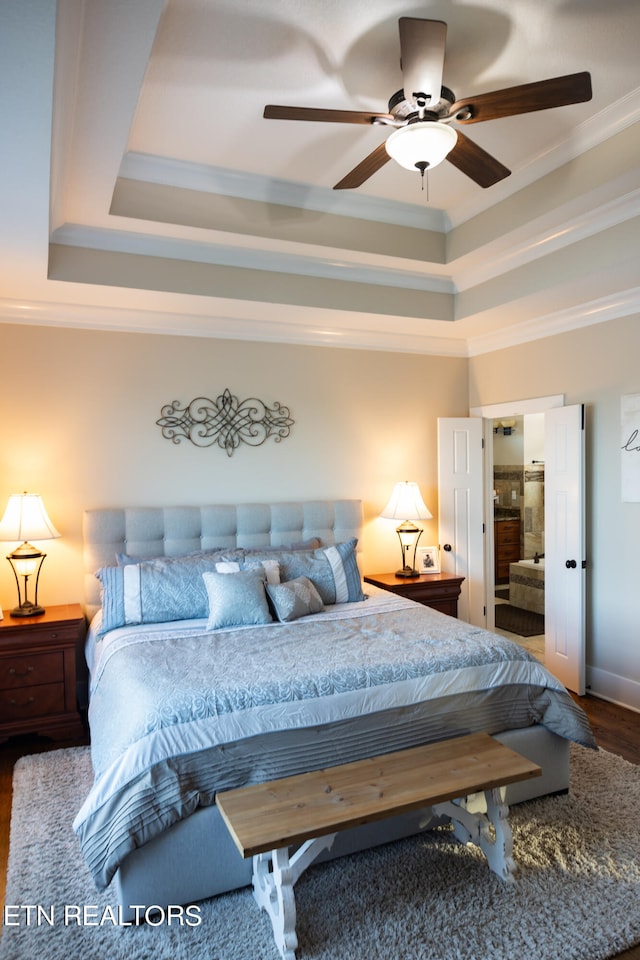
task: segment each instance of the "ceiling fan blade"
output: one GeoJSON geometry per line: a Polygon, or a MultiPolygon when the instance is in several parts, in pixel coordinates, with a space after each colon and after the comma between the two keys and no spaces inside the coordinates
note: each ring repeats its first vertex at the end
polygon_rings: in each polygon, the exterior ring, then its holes
{"type": "Polygon", "coordinates": [[[530,83],[459,100],[452,106],[449,116],[461,123],[471,123],[528,113],[590,100],[592,96],[591,76],[587,71],[537,82],[530,83]]]}
{"type": "Polygon", "coordinates": [[[402,16],[399,20],[400,44],[404,94],[407,100],[416,100],[420,94],[427,98],[426,107],[430,102],[436,103],[440,100],[442,83],[447,26],[443,21],[427,20],[402,16]]]}
{"type": "Polygon", "coordinates": [[[263,117],[267,119],[295,120],[365,124],[371,125],[379,121],[394,121],[394,117],[387,113],[375,113],[364,111],[358,111],[289,106],[268,105],[264,107],[263,117]]]}
{"type": "Polygon", "coordinates": [[[345,176],[340,182],[335,185],[333,189],[351,189],[359,186],[367,180],[391,159],[386,150],[385,141],[371,153],[345,176]]]}
{"type": "Polygon", "coordinates": [[[454,148],[447,155],[446,159],[462,172],[468,176],[480,186],[484,188],[491,186],[509,176],[511,171],[461,132],[457,131],[458,140],[454,148]]]}

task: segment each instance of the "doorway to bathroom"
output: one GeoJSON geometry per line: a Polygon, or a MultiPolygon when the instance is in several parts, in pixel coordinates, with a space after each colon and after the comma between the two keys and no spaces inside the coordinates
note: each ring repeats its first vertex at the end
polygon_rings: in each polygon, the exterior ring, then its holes
{"type": "Polygon", "coordinates": [[[544,413],[533,413],[493,419],[493,480],[494,574],[494,614],[496,631],[505,634],[529,650],[544,663],[545,651],[545,592],[544,413]]]}
{"type": "Polygon", "coordinates": [[[544,661],[546,666],[570,690],[582,696],[586,688],[586,583],[587,579],[585,454],[586,404],[565,404],[563,394],[471,408],[468,418],[438,418],[439,537],[444,549],[441,558],[443,572],[459,574],[465,578],[458,608],[460,618],[470,623],[493,630],[495,609],[493,465],[493,420],[544,411],[545,599],[544,661]]]}

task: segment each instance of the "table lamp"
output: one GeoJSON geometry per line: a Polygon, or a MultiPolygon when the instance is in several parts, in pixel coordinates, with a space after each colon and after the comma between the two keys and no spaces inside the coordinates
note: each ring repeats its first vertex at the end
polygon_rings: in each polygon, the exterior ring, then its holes
{"type": "Polygon", "coordinates": [[[46,555],[28,541],[58,538],[60,534],[51,522],[40,496],[26,493],[11,495],[0,525],[0,541],[22,541],[22,543],[7,556],[15,577],[18,590],[18,606],[11,610],[11,616],[22,617],[41,615],[45,612],[44,608],[38,605],[37,593],[40,570],[46,555]],[[34,600],[30,601],[28,597],[28,580],[35,575],[34,600]],[[21,586],[20,577],[24,578],[24,591],[21,586]]]}
{"type": "Polygon", "coordinates": [[[402,577],[419,577],[419,572],[415,567],[415,562],[417,545],[423,530],[416,525],[415,520],[429,520],[433,516],[424,503],[417,482],[404,481],[396,483],[389,501],[380,515],[384,518],[402,521],[396,529],[400,542],[402,555],[402,568],[396,571],[396,575],[402,577]],[[412,562],[409,562],[413,548],[412,562]]]}

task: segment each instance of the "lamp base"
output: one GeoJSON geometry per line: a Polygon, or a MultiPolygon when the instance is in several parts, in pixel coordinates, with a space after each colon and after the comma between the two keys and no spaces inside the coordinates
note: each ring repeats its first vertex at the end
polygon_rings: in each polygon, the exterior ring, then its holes
{"type": "Polygon", "coordinates": [[[45,608],[38,605],[34,604],[29,601],[25,601],[24,603],[10,611],[10,616],[15,617],[28,617],[41,615],[45,613],[45,608]]]}
{"type": "Polygon", "coordinates": [[[398,577],[409,578],[416,578],[420,576],[419,571],[413,568],[407,566],[399,570],[397,570],[395,575],[398,577]]]}

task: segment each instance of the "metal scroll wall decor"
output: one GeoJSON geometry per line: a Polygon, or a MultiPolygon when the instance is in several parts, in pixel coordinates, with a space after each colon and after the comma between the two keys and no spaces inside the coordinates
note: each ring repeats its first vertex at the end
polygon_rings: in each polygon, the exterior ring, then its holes
{"type": "Polygon", "coordinates": [[[215,400],[199,397],[182,407],[178,400],[161,407],[161,418],[155,422],[161,427],[163,437],[177,443],[184,439],[190,440],[195,445],[205,447],[217,444],[230,458],[241,443],[259,447],[271,436],[277,443],[289,436],[294,420],[290,418],[288,408],[275,401],[271,408],[259,399],[251,398],[241,401],[226,388],[215,400]]]}

